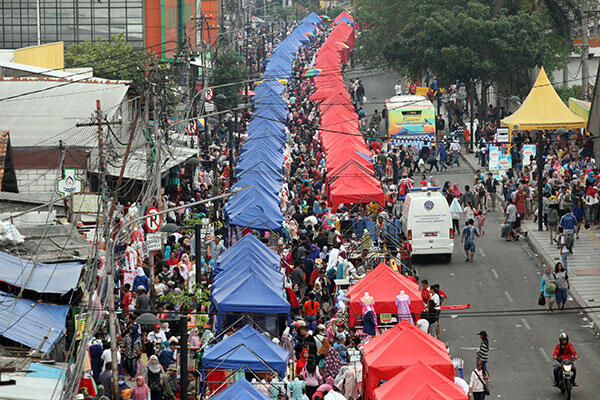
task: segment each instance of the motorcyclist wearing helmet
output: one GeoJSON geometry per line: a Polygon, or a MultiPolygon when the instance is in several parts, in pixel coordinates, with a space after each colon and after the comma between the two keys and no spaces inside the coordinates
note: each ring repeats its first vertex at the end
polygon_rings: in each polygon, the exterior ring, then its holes
{"type": "MultiPolygon", "coordinates": [[[[571,359],[571,358],[578,359],[578,357],[573,345],[569,341],[568,335],[563,332],[559,336],[559,344],[555,348],[553,352],[553,358],[559,363],[554,366],[554,386],[558,386],[559,374],[560,369],[562,360],[571,359]]],[[[574,386],[577,386],[575,382],[576,374],[576,369],[574,364],[572,368],[573,375],[572,382],[574,386]]]]}

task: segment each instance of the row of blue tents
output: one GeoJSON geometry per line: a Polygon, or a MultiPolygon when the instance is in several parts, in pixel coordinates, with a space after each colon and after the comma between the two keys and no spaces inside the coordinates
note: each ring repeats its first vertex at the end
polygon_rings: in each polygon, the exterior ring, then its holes
{"type": "Polygon", "coordinates": [[[322,19],[313,13],[303,20],[286,39],[280,42],[265,63],[264,80],[254,88],[255,93],[252,100],[254,108],[253,118],[247,126],[247,139],[242,147],[236,169],[237,182],[232,188],[252,186],[227,201],[224,210],[230,226],[277,232],[282,230],[283,218],[279,196],[283,181],[284,149],[287,137],[286,130],[288,115],[288,106],[283,97],[286,87],[286,80],[292,77],[294,61],[299,48],[310,41],[322,19]]]}

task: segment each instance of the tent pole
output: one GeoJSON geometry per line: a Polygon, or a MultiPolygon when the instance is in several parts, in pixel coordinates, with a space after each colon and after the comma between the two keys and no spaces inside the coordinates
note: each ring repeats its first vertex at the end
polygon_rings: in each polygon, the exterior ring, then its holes
{"type": "Polygon", "coordinates": [[[537,185],[538,199],[538,231],[543,231],[543,217],[542,213],[543,205],[543,165],[543,152],[544,146],[543,142],[544,138],[542,129],[538,133],[538,138],[536,154],[537,179],[538,179],[537,185]]]}

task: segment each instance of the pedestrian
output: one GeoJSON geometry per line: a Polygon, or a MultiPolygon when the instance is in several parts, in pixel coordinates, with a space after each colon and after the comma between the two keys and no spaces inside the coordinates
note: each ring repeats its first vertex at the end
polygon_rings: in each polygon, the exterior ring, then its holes
{"type": "Polygon", "coordinates": [[[398,80],[395,86],[394,85],[394,89],[396,96],[401,96],[402,94],[402,85],[401,80],[398,80]]]}
{"type": "Polygon", "coordinates": [[[171,364],[168,368],[166,374],[161,375],[161,383],[163,394],[163,400],[176,400],[176,394],[178,390],[177,379],[177,368],[175,364],[171,364]]]}
{"type": "Polygon", "coordinates": [[[570,290],[570,285],[567,272],[561,262],[557,262],[555,266],[554,278],[556,282],[556,301],[558,310],[563,310],[567,299],[568,290],[570,290]]]}
{"type": "Polygon", "coordinates": [[[494,177],[492,173],[488,173],[488,177],[485,181],[485,188],[489,196],[488,211],[495,211],[496,205],[497,189],[499,185],[498,180],[494,177]]]}
{"type": "Polygon", "coordinates": [[[476,247],[475,238],[479,236],[479,234],[474,226],[474,219],[469,219],[466,226],[464,227],[463,232],[461,238],[461,242],[464,242],[464,249],[466,256],[466,262],[473,261],[473,257],[476,251],[476,247]]]}
{"type": "Polygon", "coordinates": [[[546,302],[548,306],[548,312],[553,312],[553,306],[555,302],[556,296],[556,281],[550,267],[548,266],[545,268],[545,272],[541,279],[540,286],[541,292],[545,298],[546,302]]]}
{"type": "Polygon", "coordinates": [[[487,384],[489,383],[489,376],[486,371],[483,370],[483,364],[480,360],[476,360],[476,368],[472,372],[470,381],[469,386],[469,395],[473,395],[473,400],[484,400],[486,395],[487,384]]]}
{"type": "Polygon", "coordinates": [[[484,235],[485,234],[484,227],[486,221],[486,217],[485,212],[481,209],[476,211],[475,218],[477,222],[477,228],[480,235],[484,235]]]}
{"type": "Polygon", "coordinates": [[[145,382],[144,378],[142,376],[138,376],[136,379],[136,385],[134,389],[133,390],[133,400],[151,400],[151,391],[149,387],[145,382]]]}
{"type": "Polygon", "coordinates": [[[104,371],[100,373],[98,381],[103,387],[107,389],[106,395],[109,399],[113,399],[112,392],[112,362],[108,361],[105,365],[104,371]]]}
{"type": "Polygon", "coordinates": [[[460,203],[456,197],[454,197],[451,203],[449,208],[451,213],[453,228],[454,232],[458,233],[460,230],[460,217],[463,213],[463,209],[460,203]]]}
{"type": "Polygon", "coordinates": [[[572,241],[572,235],[566,235],[562,226],[558,227],[557,243],[557,247],[559,250],[559,255],[561,259],[562,264],[566,270],[568,268],[568,258],[570,251],[569,246],[568,248],[569,241],[572,241]]]}
{"type": "Polygon", "coordinates": [[[358,81],[358,86],[356,89],[356,98],[357,102],[359,105],[363,105],[365,103],[366,99],[365,93],[365,89],[361,80],[358,81]]]}
{"type": "Polygon", "coordinates": [[[489,341],[487,333],[485,330],[481,330],[478,334],[481,340],[479,349],[476,354],[476,360],[482,362],[482,370],[487,374],[487,363],[489,355],[489,341]]]}
{"type": "Polygon", "coordinates": [[[557,232],[557,229],[559,221],[559,215],[558,208],[557,204],[548,204],[548,210],[547,225],[549,233],[550,239],[550,243],[551,245],[555,243],[555,236],[557,232]]]}
{"type": "Polygon", "coordinates": [[[517,209],[514,203],[510,201],[505,210],[505,219],[504,223],[508,226],[507,229],[508,233],[506,241],[518,240],[519,235],[516,230],[517,226],[517,209]]]}

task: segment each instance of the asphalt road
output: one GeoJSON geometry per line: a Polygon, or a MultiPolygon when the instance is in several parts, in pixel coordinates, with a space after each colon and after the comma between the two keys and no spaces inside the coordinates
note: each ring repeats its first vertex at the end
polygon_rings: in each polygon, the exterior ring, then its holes
{"type": "MultiPolygon", "coordinates": [[[[542,267],[537,257],[524,241],[506,242],[500,239],[500,225],[503,220],[501,212],[488,213],[484,236],[477,240],[478,250],[472,263],[466,263],[459,237],[455,238],[455,247],[452,262],[448,264],[435,257],[417,259],[415,263],[421,278],[428,279],[430,284],[439,283],[449,297],[447,304],[472,304],[468,312],[486,312],[539,309],[537,313],[524,315],[512,312],[499,316],[495,314],[472,316],[450,311],[442,311],[440,339],[448,344],[451,356],[464,359],[467,381],[474,364],[474,355],[480,343],[477,333],[483,329],[489,333],[491,351],[488,365],[491,375],[491,398],[518,399],[562,399],[560,392],[551,386],[552,353],[560,331],[567,332],[579,355],[577,366],[579,387],[574,388],[572,399],[600,399],[600,391],[597,386],[600,379],[600,339],[582,313],[558,313],[548,314],[537,303],[542,267]]],[[[376,75],[363,78],[368,98],[385,99],[391,95],[396,76],[376,75]]],[[[435,181],[441,185],[447,180],[460,185],[461,189],[467,184],[473,185],[473,172],[462,162],[460,168],[454,168],[443,174],[434,174],[435,181]]],[[[567,307],[577,305],[569,300],[567,307]]]]}

